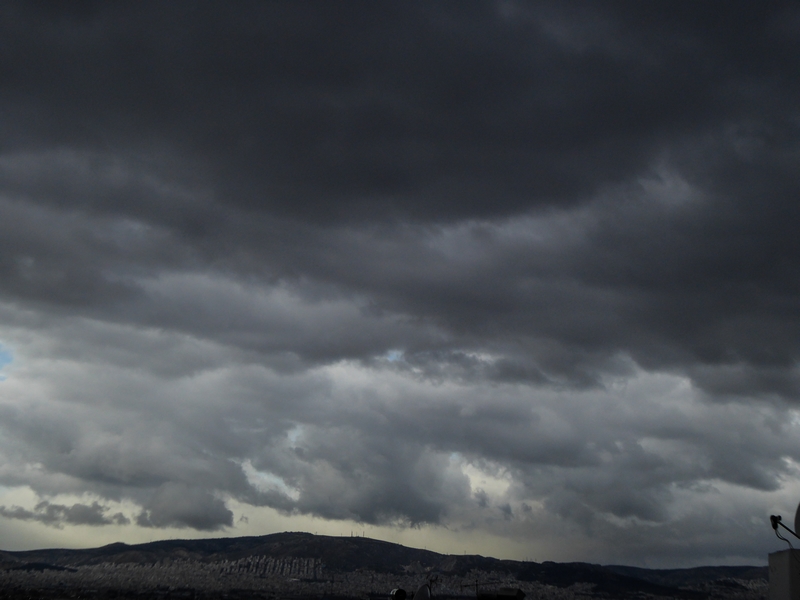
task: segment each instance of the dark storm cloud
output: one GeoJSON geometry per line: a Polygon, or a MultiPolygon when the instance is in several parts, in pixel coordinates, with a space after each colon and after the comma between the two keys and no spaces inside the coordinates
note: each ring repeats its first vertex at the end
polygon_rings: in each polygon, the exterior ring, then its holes
{"type": "MultiPolygon", "coordinates": [[[[799,12],[789,3],[518,2],[374,4],[243,3],[231,10],[218,4],[6,3],[0,10],[0,316],[6,344],[21,352],[16,395],[0,406],[4,485],[28,485],[44,497],[73,492],[136,503],[138,526],[219,530],[235,523],[228,499],[296,514],[374,523],[411,524],[489,522],[547,532],[546,517],[615,543],[632,557],[643,541],[617,524],[630,518],[692,537],[698,521],[675,504],[708,510],[698,498],[720,485],[766,494],[779,490],[800,457],[787,404],[800,399],[798,257],[799,12]]],[[[70,522],[66,506],[2,509],[8,518],[70,522]]]]}
{"type": "MultiPolygon", "coordinates": [[[[279,347],[316,361],[348,356],[365,358],[393,345],[419,351],[418,360],[457,355],[449,347],[483,348],[489,342],[508,355],[496,364],[493,377],[594,383],[611,356],[623,351],[642,365],[686,368],[695,364],[737,366],[747,390],[797,396],[797,384],[786,370],[796,359],[796,45],[791,7],[711,4],[689,10],[634,2],[607,5],[547,3],[413,4],[397,7],[259,4],[222,11],[217,5],[153,6],[87,5],[83,10],[8,5],[4,21],[4,85],[0,101],[14,117],[7,120],[1,168],[5,222],[2,286],[8,296],[98,310],[110,304],[111,319],[138,317],[157,327],[175,327],[273,353],[279,347]],[[367,333],[326,349],[317,342],[288,347],[215,330],[214,319],[146,297],[148,314],[112,306],[142,296],[131,275],[213,267],[269,280],[309,279],[348,297],[444,328],[444,353],[416,333],[367,333]],[[550,208],[582,213],[569,227],[583,237],[564,242],[506,244],[502,232],[486,239],[478,223],[472,238],[474,261],[436,250],[438,227],[465,219],[495,219],[550,208]],[[692,188],[690,206],[671,211],[636,183],[676,177],[692,188]]],[[[714,392],[718,376],[706,370],[695,381],[714,392]]]]}
{"type": "MultiPolygon", "coordinates": [[[[720,127],[754,116],[762,126],[783,124],[795,84],[784,77],[795,43],[790,31],[781,33],[782,11],[763,5],[710,5],[683,12],[668,5],[507,3],[380,6],[368,3],[284,5],[255,3],[230,12],[210,3],[174,6],[101,4],[77,13],[22,4],[4,8],[4,103],[16,119],[7,121],[6,151],[62,147],[147,154],[151,170],[212,187],[217,201],[229,207],[291,215],[300,219],[365,218],[393,215],[453,219],[514,213],[538,206],[570,204],[595,191],[599,185],[623,181],[647,168],[671,141],[714,132],[720,127]]],[[[191,233],[202,234],[210,224],[197,203],[189,216],[141,197],[99,197],[89,193],[74,201],[78,206],[182,224],[191,233]]],[[[45,178],[36,185],[51,202],[63,202],[64,188],[45,178]]]]}
{"type": "Polygon", "coordinates": [[[165,483],[156,493],[136,519],[137,524],[144,527],[189,527],[200,530],[213,530],[232,525],[233,513],[227,509],[223,501],[214,497],[205,490],[197,488],[193,489],[181,484],[165,483]]]}

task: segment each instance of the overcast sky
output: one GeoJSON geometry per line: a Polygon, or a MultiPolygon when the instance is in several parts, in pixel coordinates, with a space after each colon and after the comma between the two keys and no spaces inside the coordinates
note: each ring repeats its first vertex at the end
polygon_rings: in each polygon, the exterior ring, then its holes
{"type": "Polygon", "coordinates": [[[377,537],[445,552],[656,567],[766,562],[767,553],[785,548],[768,527],[771,513],[792,517],[800,492],[800,16],[797,3],[763,2],[554,2],[95,2],[4,2],[0,8],[0,533],[1,548],[75,547],[176,537],[256,535],[288,530],[377,537]]]}

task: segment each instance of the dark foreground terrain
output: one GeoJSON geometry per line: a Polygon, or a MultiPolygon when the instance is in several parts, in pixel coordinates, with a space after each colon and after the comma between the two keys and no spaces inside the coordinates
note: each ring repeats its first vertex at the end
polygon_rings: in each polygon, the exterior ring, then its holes
{"type": "Polygon", "coordinates": [[[330,600],[387,598],[390,590],[400,587],[411,593],[430,580],[434,598],[476,598],[476,589],[484,600],[501,600],[494,596],[500,588],[519,588],[529,600],[565,600],[597,598],[710,600],[717,599],[763,600],[767,597],[767,567],[703,567],[694,569],[656,570],[582,563],[520,562],[475,556],[445,555],[366,538],[316,536],[305,533],[283,533],[265,536],[200,540],[170,540],[137,545],[115,544],[95,549],[77,550],[54,549],[19,552],[0,552],[0,598],[63,599],[72,598],[113,599],[276,599],[326,598],[330,600]]]}

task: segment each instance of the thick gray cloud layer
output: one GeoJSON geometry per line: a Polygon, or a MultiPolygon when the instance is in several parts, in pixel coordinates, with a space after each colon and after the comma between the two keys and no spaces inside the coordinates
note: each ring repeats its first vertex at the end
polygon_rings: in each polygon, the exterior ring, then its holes
{"type": "Polygon", "coordinates": [[[796,403],[800,400],[800,256],[797,239],[800,139],[800,12],[793,3],[509,2],[489,3],[256,3],[227,8],[216,4],[6,3],[0,10],[0,341],[15,357],[0,387],[0,484],[29,487],[44,499],[35,508],[2,508],[2,517],[53,523],[120,524],[222,531],[234,524],[230,501],[336,520],[477,528],[520,539],[570,531],[575,558],[612,550],[620,561],[647,554],[664,561],[753,557],[765,550],[759,520],[797,479],[796,403]],[[101,502],[132,502],[138,512],[108,518],[101,502]],[[69,506],[50,501],[60,494],[93,495],[99,502],[69,506]],[[480,488],[477,472],[495,482],[495,490],[480,488]],[[720,510],[714,494],[735,498],[720,510]],[[737,523],[736,535],[716,519],[737,523]]]}

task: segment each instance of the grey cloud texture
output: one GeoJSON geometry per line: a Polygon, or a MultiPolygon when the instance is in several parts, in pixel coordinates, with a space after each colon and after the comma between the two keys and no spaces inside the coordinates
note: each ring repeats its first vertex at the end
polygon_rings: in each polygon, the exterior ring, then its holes
{"type": "Polygon", "coordinates": [[[116,513],[109,517],[105,514],[109,510],[95,501],[90,505],[76,503],[71,506],[52,504],[46,501],[42,501],[35,506],[33,512],[18,506],[10,507],[0,506],[0,515],[7,518],[14,519],[38,521],[47,525],[61,527],[65,524],[98,526],[115,524],[120,525],[130,525],[130,520],[121,513],[116,513]]]}
{"type": "Polygon", "coordinates": [[[798,268],[799,13],[793,3],[506,2],[470,3],[243,3],[238,5],[138,3],[4,4],[0,13],[0,261],[0,343],[13,354],[0,382],[0,486],[32,490],[40,504],[2,509],[6,520],[80,525],[67,507],[86,506],[99,521],[142,528],[257,533],[256,519],[233,514],[235,505],[334,522],[489,532],[557,552],[559,558],[634,561],[646,555],[663,564],[757,560],[768,550],[759,519],[797,501],[800,304],[798,268]],[[129,506],[119,519],[105,515],[110,501],[129,506]]]}
{"type": "Polygon", "coordinates": [[[200,530],[213,530],[232,525],[233,513],[225,507],[224,502],[201,489],[192,489],[183,484],[177,484],[168,482],[159,487],[155,494],[145,506],[144,510],[137,516],[136,523],[143,527],[164,527],[168,526],[189,527],[200,530]]]}

